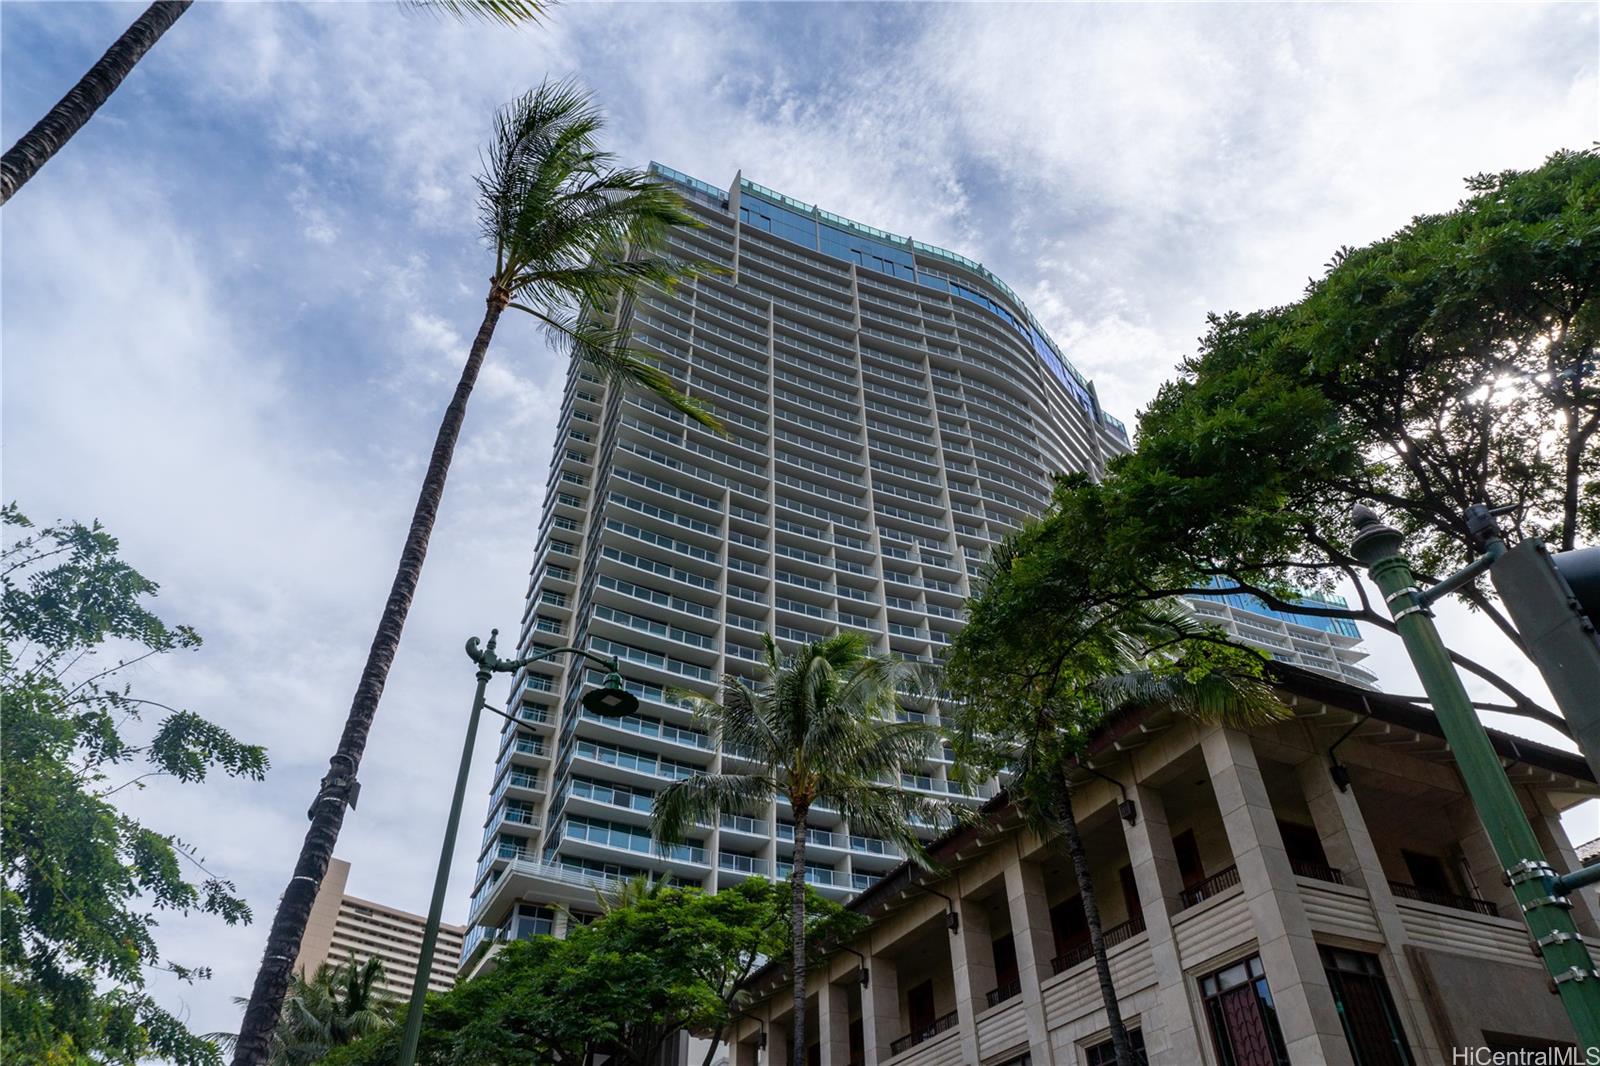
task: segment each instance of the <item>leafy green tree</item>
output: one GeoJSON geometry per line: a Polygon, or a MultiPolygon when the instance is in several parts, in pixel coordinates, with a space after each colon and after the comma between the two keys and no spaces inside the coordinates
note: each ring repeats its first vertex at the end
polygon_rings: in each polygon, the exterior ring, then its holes
{"type": "Polygon", "coordinates": [[[264,749],[243,743],[199,715],[132,695],[127,669],[146,658],[199,647],[200,637],[187,626],[168,626],[146,606],[159,587],[119,558],[118,542],[100,526],[72,522],[37,528],[12,504],[0,510],[8,543],[0,552],[0,701],[5,708],[0,747],[0,858],[5,873],[0,903],[0,1060],[60,1064],[133,1063],[152,1056],[187,1065],[220,1062],[217,1050],[144,992],[148,970],[159,968],[189,980],[209,976],[209,971],[162,958],[155,940],[156,911],[212,913],[230,925],[249,921],[251,913],[230,882],[208,874],[190,844],[143,824],[117,807],[116,795],[158,775],[199,783],[212,771],[261,780],[268,764],[264,749]],[[197,882],[184,878],[185,861],[204,874],[197,882]]]}
{"type": "MultiPolygon", "coordinates": [[[[0,205],[4,204],[88,122],[150,49],[191,5],[194,0],[155,0],[57,104],[0,157],[0,205]]],[[[479,18],[511,25],[538,20],[549,5],[543,0],[411,0],[407,6],[438,11],[460,18],[479,18]]]]}
{"type": "MultiPolygon", "coordinates": [[[[1057,509],[1072,512],[1095,562],[1097,600],[1128,605],[1177,593],[1234,590],[1255,594],[1271,606],[1356,620],[1393,631],[1386,610],[1370,601],[1349,551],[1351,505],[1376,501],[1407,537],[1407,548],[1425,579],[1453,570],[1475,553],[1462,516],[1474,502],[1506,507],[1509,540],[1538,535],[1565,549],[1600,534],[1600,382],[1595,376],[1600,330],[1600,151],[1556,152],[1540,169],[1472,177],[1468,197],[1450,213],[1418,217],[1396,234],[1361,249],[1343,249],[1297,304],[1252,313],[1213,316],[1198,352],[1141,416],[1136,451],[1116,461],[1100,486],[1080,482],[1058,494],[1057,509]],[[1361,598],[1349,607],[1292,605],[1293,588],[1330,589],[1347,578],[1361,598]]],[[[1457,662],[1505,692],[1511,709],[1563,730],[1566,725],[1489,668],[1458,653],[1457,662]]],[[[1517,641],[1484,582],[1464,591],[1472,605],[1517,641]]]]}
{"type": "MultiPolygon", "coordinates": [[[[487,972],[427,1001],[418,1061],[433,1066],[504,1066],[537,1063],[587,1064],[603,1054],[615,1062],[647,1066],[680,1028],[712,1037],[707,1064],[735,1014],[747,1003],[753,977],[770,959],[782,959],[789,945],[787,892],[765,880],[753,879],[715,894],[657,884],[648,892],[634,893],[587,926],[574,926],[564,941],[545,936],[506,945],[487,972]]],[[[835,904],[813,897],[813,916],[805,936],[812,952],[824,941],[849,936],[863,920],[835,904]]],[[[329,1066],[378,1066],[392,1061],[400,1034],[387,1031],[330,1057],[329,1066]]]]}
{"type": "Polygon", "coordinates": [[[1087,608],[1094,576],[1085,567],[1079,529],[1048,514],[999,545],[985,572],[981,590],[968,604],[969,619],[948,656],[946,681],[960,701],[954,743],[957,763],[976,778],[1007,774],[1007,794],[1027,823],[1044,838],[1060,836],[1072,865],[1089,933],[1097,977],[1120,1066],[1136,1066],[1110,974],[1096,894],[1074,810],[1070,767],[1083,756],[1093,731],[1112,716],[1137,706],[1163,706],[1198,720],[1246,726],[1283,713],[1261,680],[1263,661],[1259,653],[1233,646],[1167,603],[1141,603],[1131,609],[1087,608]]]}
{"type": "Polygon", "coordinates": [[[533,317],[556,344],[570,347],[573,357],[599,370],[618,386],[642,387],[709,428],[720,426],[699,404],[682,395],[666,373],[629,347],[627,329],[617,321],[616,312],[642,283],[669,287],[693,268],[661,253],[672,230],[697,224],[678,194],[643,171],[615,168],[613,157],[597,146],[604,120],[587,93],[572,82],[545,83],[500,111],[479,179],[482,231],[495,256],[485,314],[439,429],[396,572],[336,750],[311,809],[311,822],[293,873],[278,906],[234,1055],[237,1066],[258,1066],[264,1058],[314,897],[331,857],[381,695],[420,576],[467,404],[501,315],[509,308],[533,317]]]}
{"type": "Polygon", "coordinates": [[[918,721],[896,722],[899,689],[925,686],[927,677],[911,662],[871,653],[862,634],[845,631],[783,655],[770,635],[764,635],[765,657],[755,686],[733,673],[722,677],[720,701],[681,692],[727,756],[754,764],[754,772],[701,773],[675,782],[659,793],[652,812],[652,832],[663,842],[677,842],[695,822],[713,821],[724,811],[742,811],[777,798],[788,802],[794,821],[793,860],[790,875],[794,1066],[805,1066],[806,1044],[806,848],[809,813],[820,804],[838,811],[854,832],[881,836],[901,846],[913,860],[927,862],[915,826],[937,824],[954,816],[953,807],[899,787],[900,773],[917,768],[941,735],[936,728],[918,721]]]}

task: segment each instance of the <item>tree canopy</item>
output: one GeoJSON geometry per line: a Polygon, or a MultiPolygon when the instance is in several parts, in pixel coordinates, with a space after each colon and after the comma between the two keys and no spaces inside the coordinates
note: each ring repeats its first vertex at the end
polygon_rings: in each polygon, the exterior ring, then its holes
{"type": "Polygon", "coordinates": [[[0,919],[0,1001],[5,1015],[0,1060],[56,1064],[133,1063],[154,1055],[183,1065],[219,1062],[218,1050],[144,992],[147,970],[158,966],[191,980],[209,972],[162,958],[155,939],[156,911],[211,913],[229,924],[249,921],[250,911],[231,883],[207,872],[192,847],[173,835],[150,828],[117,807],[115,794],[156,775],[200,783],[212,770],[259,781],[269,765],[263,748],[242,743],[198,714],[133,696],[126,669],[145,658],[198,647],[201,639],[190,627],[167,625],[145,605],[159,587],[119,558],[118,542],[100,526],[69,522],[37,529],[13,504],[0,511],[9,542],[0,555],[0,628],[0,696],[6,713],[0,745],[0,836],[5,874],[0,919]],[[201,872],[198,881],[185,878],[185,862],[201,872]],[[154,711],[160,716],[152,729],[144,721],[154,711]]]}
{"type": "MultiPolygon", "coordinates": [[[[487,972],[427,1001],[418,1062],[440,1066],[530,1066],[535,1063],[583,1064],[602,1054],[621,1064],[645,1066],[681,1028],[720,1040],[733,1016],[745,1005],[753,978],[768,961],[785,959],[790,939],[788,888],[755,877],[711,895],[695,889],[658,886],[646,892],[632,892],[589,925],[573,925],[565,939],[542,936],[505,945],[487,972]]],[[[813,947],[850,936],[862,919],[813,893],[808,908],[806,940],[813,947]]],[[[392,1061],[400,1033],[389,1030],[330,1056],[329,1066],[378,1066],[392,1061]]]]}
{"type": "MultiPolygon", "coordinates": [[[[1342,248],[1296,304],[1253,312],[1213,315],[1197,352],[1140,416],[1136,450],[1113,461],[1102,483],[1067,482],[1056,493],[1055,510],[1074,531],[1091,590],[1087,604],[1130,604],[1186,592],[1242,589],[1273,605],[1392,627],[1388,614],[1365,598],[1348,545],[1352,504],[1375,502],[1402,532],[1420,575],[1439,576],[1475,554],[1462,516],[1474,502],[1505,508],[1508,540],[1540,535],[1562,549],[1600,534],[1600,383],[1594,375],[1600,341],[1600,151],[1555,152],[1540,169],[1477,176],[1467,181],[1469,195],[1453,212],[1418,217],[1394,235],[1362,248],[1342,248]],[[1330,590],[1348,577],[1363,599],[1349,606],[1292,606],[1295,589],[1330,590]]],[[[1506,692],[1516,709],[1563,727],[1494,672],[1458,656],[1457,660],[1506,692]]],[[[1516,641],[1485,583],[1463,594],[1516,641]]]]}

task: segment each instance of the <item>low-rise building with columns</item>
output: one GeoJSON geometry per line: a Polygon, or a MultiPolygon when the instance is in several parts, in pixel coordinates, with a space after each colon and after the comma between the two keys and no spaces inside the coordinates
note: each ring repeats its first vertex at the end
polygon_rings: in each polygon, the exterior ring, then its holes
{"type": "MultiPolygon", "coordinates": [[[[1143,708],[1106,723],[1073,776],[1075,811],[1085,839],[1121,1015],[1151,1064],[1230,1066],[1416,1066],[1450,1062],[1452,1048],[1541,1048],[1573,1043],[1573,1033],[1537,957],[1433,715],[1422,705],[1285,669],[1277,682],[1287,717],[1247,731],[1194,723],[1161,708],[1143,708]]],[[[849,904],[872,920],[856,941],[813,966],[806,1038],[810,1062],[822,1066],[1099,1066],[1114,1060],[1077,886],[1062,847],[1023,828],[1001,795],[987,806],[983,822],[954,830],[932,846],[936,873],[904,864],[849,904]]],[[[1492,739],[1551,863],[1561,870],[1577,865],[1560,813],[1600,793],[1581,757],[1497,732],[1492,739]]],[[[734,1066],[790,1062],[790,1003],[786,972],[774,965],[727,1053],[734,1066]]],[[[1595,896],[1586,889],[1573,905],[1580,930],[1597,937],[1595,896]]]]}

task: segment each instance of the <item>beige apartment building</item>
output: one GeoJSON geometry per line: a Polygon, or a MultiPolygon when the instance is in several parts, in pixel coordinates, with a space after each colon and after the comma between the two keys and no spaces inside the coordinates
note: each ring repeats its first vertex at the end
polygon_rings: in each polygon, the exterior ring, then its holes
{"type": "MultiPolygon", "coordinates": [[[[351,864],[336,858],[331,861],[316,897],[294,970],[312,976],[323,963],[340,964],[353,957],[360,963],[371,957],[381,958],[385,971],[378,987],[387,995],[403,999],[409,998],[417,971],[425,922],[423,916],[345,894],[351,864]]],[[[465,930],[462,926],[442,924],[429,980],[429,991],[446,992],[455,984],[465,930]]]]}
{"type": "MultiPolygon", "coordinates": [[[[1546,1048],[1574,1041],[1432,713],[1418,704],[1287,669],[1279,687],[1289,718],[1248,732],[1191,723],[1161,709],[1143,709],[1107,723],[1073,784],[1122,1015],[1152,1064],[1227,1066],[1421,1066],[1451,1062],[1454,1048],[1546,1048]]],[[[928,875],[905,863],[848,904],[872,919],[861,937],[813,968],[807,1034],[810,1062],[823,1066],[1099,1066],[1114,1061],[1076,883],[1061,846],[1022,829],[1001,796],[987,806],[988,820],[943,836],[932,848],[942,872],[928,875]]],[[[1559,814],[1600,792],[1580,757],[1497,733],[1492,738],[1551,864],[1569,870],[1577,863],[1559,814]]],[[[734,1066],[788,1062],[791,1003],[785,974],[774,967],[730,1050],[734,1066]]],[[[1585,936],[1597,936],[1593,893],[1586,888],[1572,909],[1585,936]]]]}

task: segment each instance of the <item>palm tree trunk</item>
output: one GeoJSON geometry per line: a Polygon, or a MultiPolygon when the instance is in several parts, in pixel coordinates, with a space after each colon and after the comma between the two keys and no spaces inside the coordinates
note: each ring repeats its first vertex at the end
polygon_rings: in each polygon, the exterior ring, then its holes
{"type": "Polygon", "coordinates": [[[1101,921],[1086,854],[1073,808],[1071,787],[1064,772],[1058,768],[1055,774],[1058,817],[1078,886],[1089,934],[1100,992],[1107,1014],[1117,1066],[1138,1066],[1120,1011],[1117,994],[1111,977],[1104,941],[1101,921]]]}
{"type": "Polygon", "coordinates": [[[498,288],[489,296],[487,309],[440,427],[391,589],[354,696],[338,746],[310,811],[311,821],[293,875],[280,900],[235,1049],[233,1066],[264,1066],[271,1037],[276,1026],[294,959],[298,953],[310,910],[336,843],[364,748],[419,578],[469,399],[497,323],[508,299],[498,288]]]}
{"type": "Polygon", "coordinates": [[[0,158],[0,206],[6,202],[83,127],[116,89],[144,55],[191,5],[194,0],[157,0],[132,24],[64,97],[0,158]]]}
{"type": "Polygon", "coordinates": [[[795,815],[793,861],[791,876],[791,896],[793,1003],[792,1038],[791,1042],[792,1066],[807,1066],[806,1023],[806,991],[805,858],[807,834],[807,820],[804,808],[796,808],[795,815]]]}

